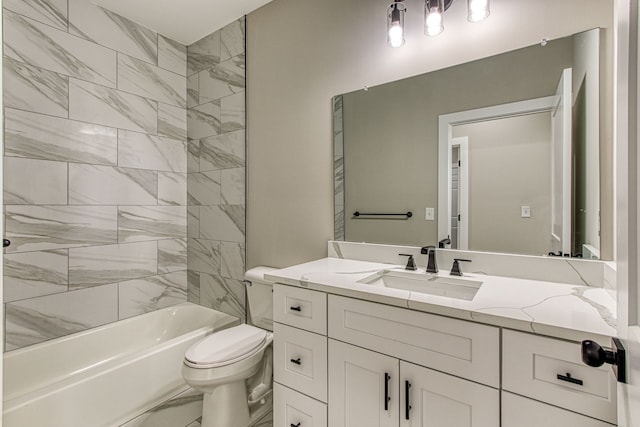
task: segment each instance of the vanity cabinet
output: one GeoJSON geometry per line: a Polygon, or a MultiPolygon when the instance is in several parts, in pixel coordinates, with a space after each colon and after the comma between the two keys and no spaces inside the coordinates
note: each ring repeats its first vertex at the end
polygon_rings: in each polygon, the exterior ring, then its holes
{"type": "Polygon", "coordinates": [[[459,427],[495,427],[500,425],[499,390],[445,374],[388,356],[341,342],[329,339],[329,426],[334,427],[369,426],[396,427],[454,426],[459,427]]]}

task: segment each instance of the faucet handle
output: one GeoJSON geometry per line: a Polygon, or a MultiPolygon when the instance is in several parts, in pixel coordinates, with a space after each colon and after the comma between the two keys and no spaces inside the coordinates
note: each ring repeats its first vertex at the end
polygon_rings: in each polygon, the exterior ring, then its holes
{"type": "Polygon", "coordinates": [[[472,260],[468,259],[454,258],[454,259],[451,271],[450,270],[450,275],[459,276],[463,276],[463,273],[461,268],[459,262],[472,262],[472,260]]]}
{"type": "Polygon", "coordinates": [[[428,254],[430,250],[434,250],[435,252],[436,247],[432,245],[427,246],[421,247],[421,254],[426,255],[424,254],[428,254]]]}
{"type": "Polygon", "coordinates": [[[405,270],[409,270],[413,271],[417,270],[417,266],[416,266],[414,258],[412,254],[399,254],[397,255],[403,256],[407,256],[408,258],[407,264],[405,268],[405,270]]]}

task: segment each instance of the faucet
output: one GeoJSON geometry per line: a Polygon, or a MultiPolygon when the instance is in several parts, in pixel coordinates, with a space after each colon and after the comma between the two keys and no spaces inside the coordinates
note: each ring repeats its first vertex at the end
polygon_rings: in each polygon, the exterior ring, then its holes
{"type": "Polygon", "coordinates": [[[417,265],[416,267],[413,255],[409,254],[399,254],[397,255],[409,257],[408,258],[407,265],[406,264],[405,270],[408,270],[413,271],[417,270],[417,265]]]}
{"type": "Polygon", "coordinates": [[[421,248],[421,254],[428,254],[428,261],[426,269],[426,273],[438,273],[438,269],[436,259],[436,250],[435,246],[426,246],[421,248]]]}
{"type": "Polygon", "coordinates": [[[463,276],[463,273],[460,267],[459,261],[460,262],[470,262],[473,260],[466,259],[454,258],[454,260],[451,271],[450,270],[450,275],[457,276],[463,276]]]}

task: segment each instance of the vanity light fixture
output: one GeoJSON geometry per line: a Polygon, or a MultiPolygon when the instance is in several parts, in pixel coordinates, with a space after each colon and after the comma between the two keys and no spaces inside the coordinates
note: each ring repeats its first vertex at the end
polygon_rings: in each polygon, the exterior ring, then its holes
{"type": "Polygon", "coordinates": [[[449,7],[453,0],[448,0],[445,6],[445,0],[425,0],[424,15],[424,19],[425,25],[424,29],[425,35],[431,36],[435,36],[439,34],[444,30],[443,17],[445,10],[449,7]]]}
{"type": "Polygon", "coordinates": [[[468,0],[468,22],[479,22],[485,19],[489,16],[490,12],[489,0],[468,0]]]}
{"type": "Polygon", "coordinates": [[[387,14],[387,44],[391,47],[400,47],[405,43],[404,32],[404,20],[406,9],[403,2],[405,0],[396,0],[388,7],[387,14]]]}

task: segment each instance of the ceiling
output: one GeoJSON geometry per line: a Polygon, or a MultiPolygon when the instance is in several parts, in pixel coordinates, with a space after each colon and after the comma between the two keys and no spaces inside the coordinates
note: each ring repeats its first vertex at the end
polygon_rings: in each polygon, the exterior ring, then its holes
{"type": "Polygon", "coordinates": [[[217,30],[271,1],[272,0],[91,0],[96,4],[121,15],[129,19],[183,44],[188,45],[217,30]]]}

